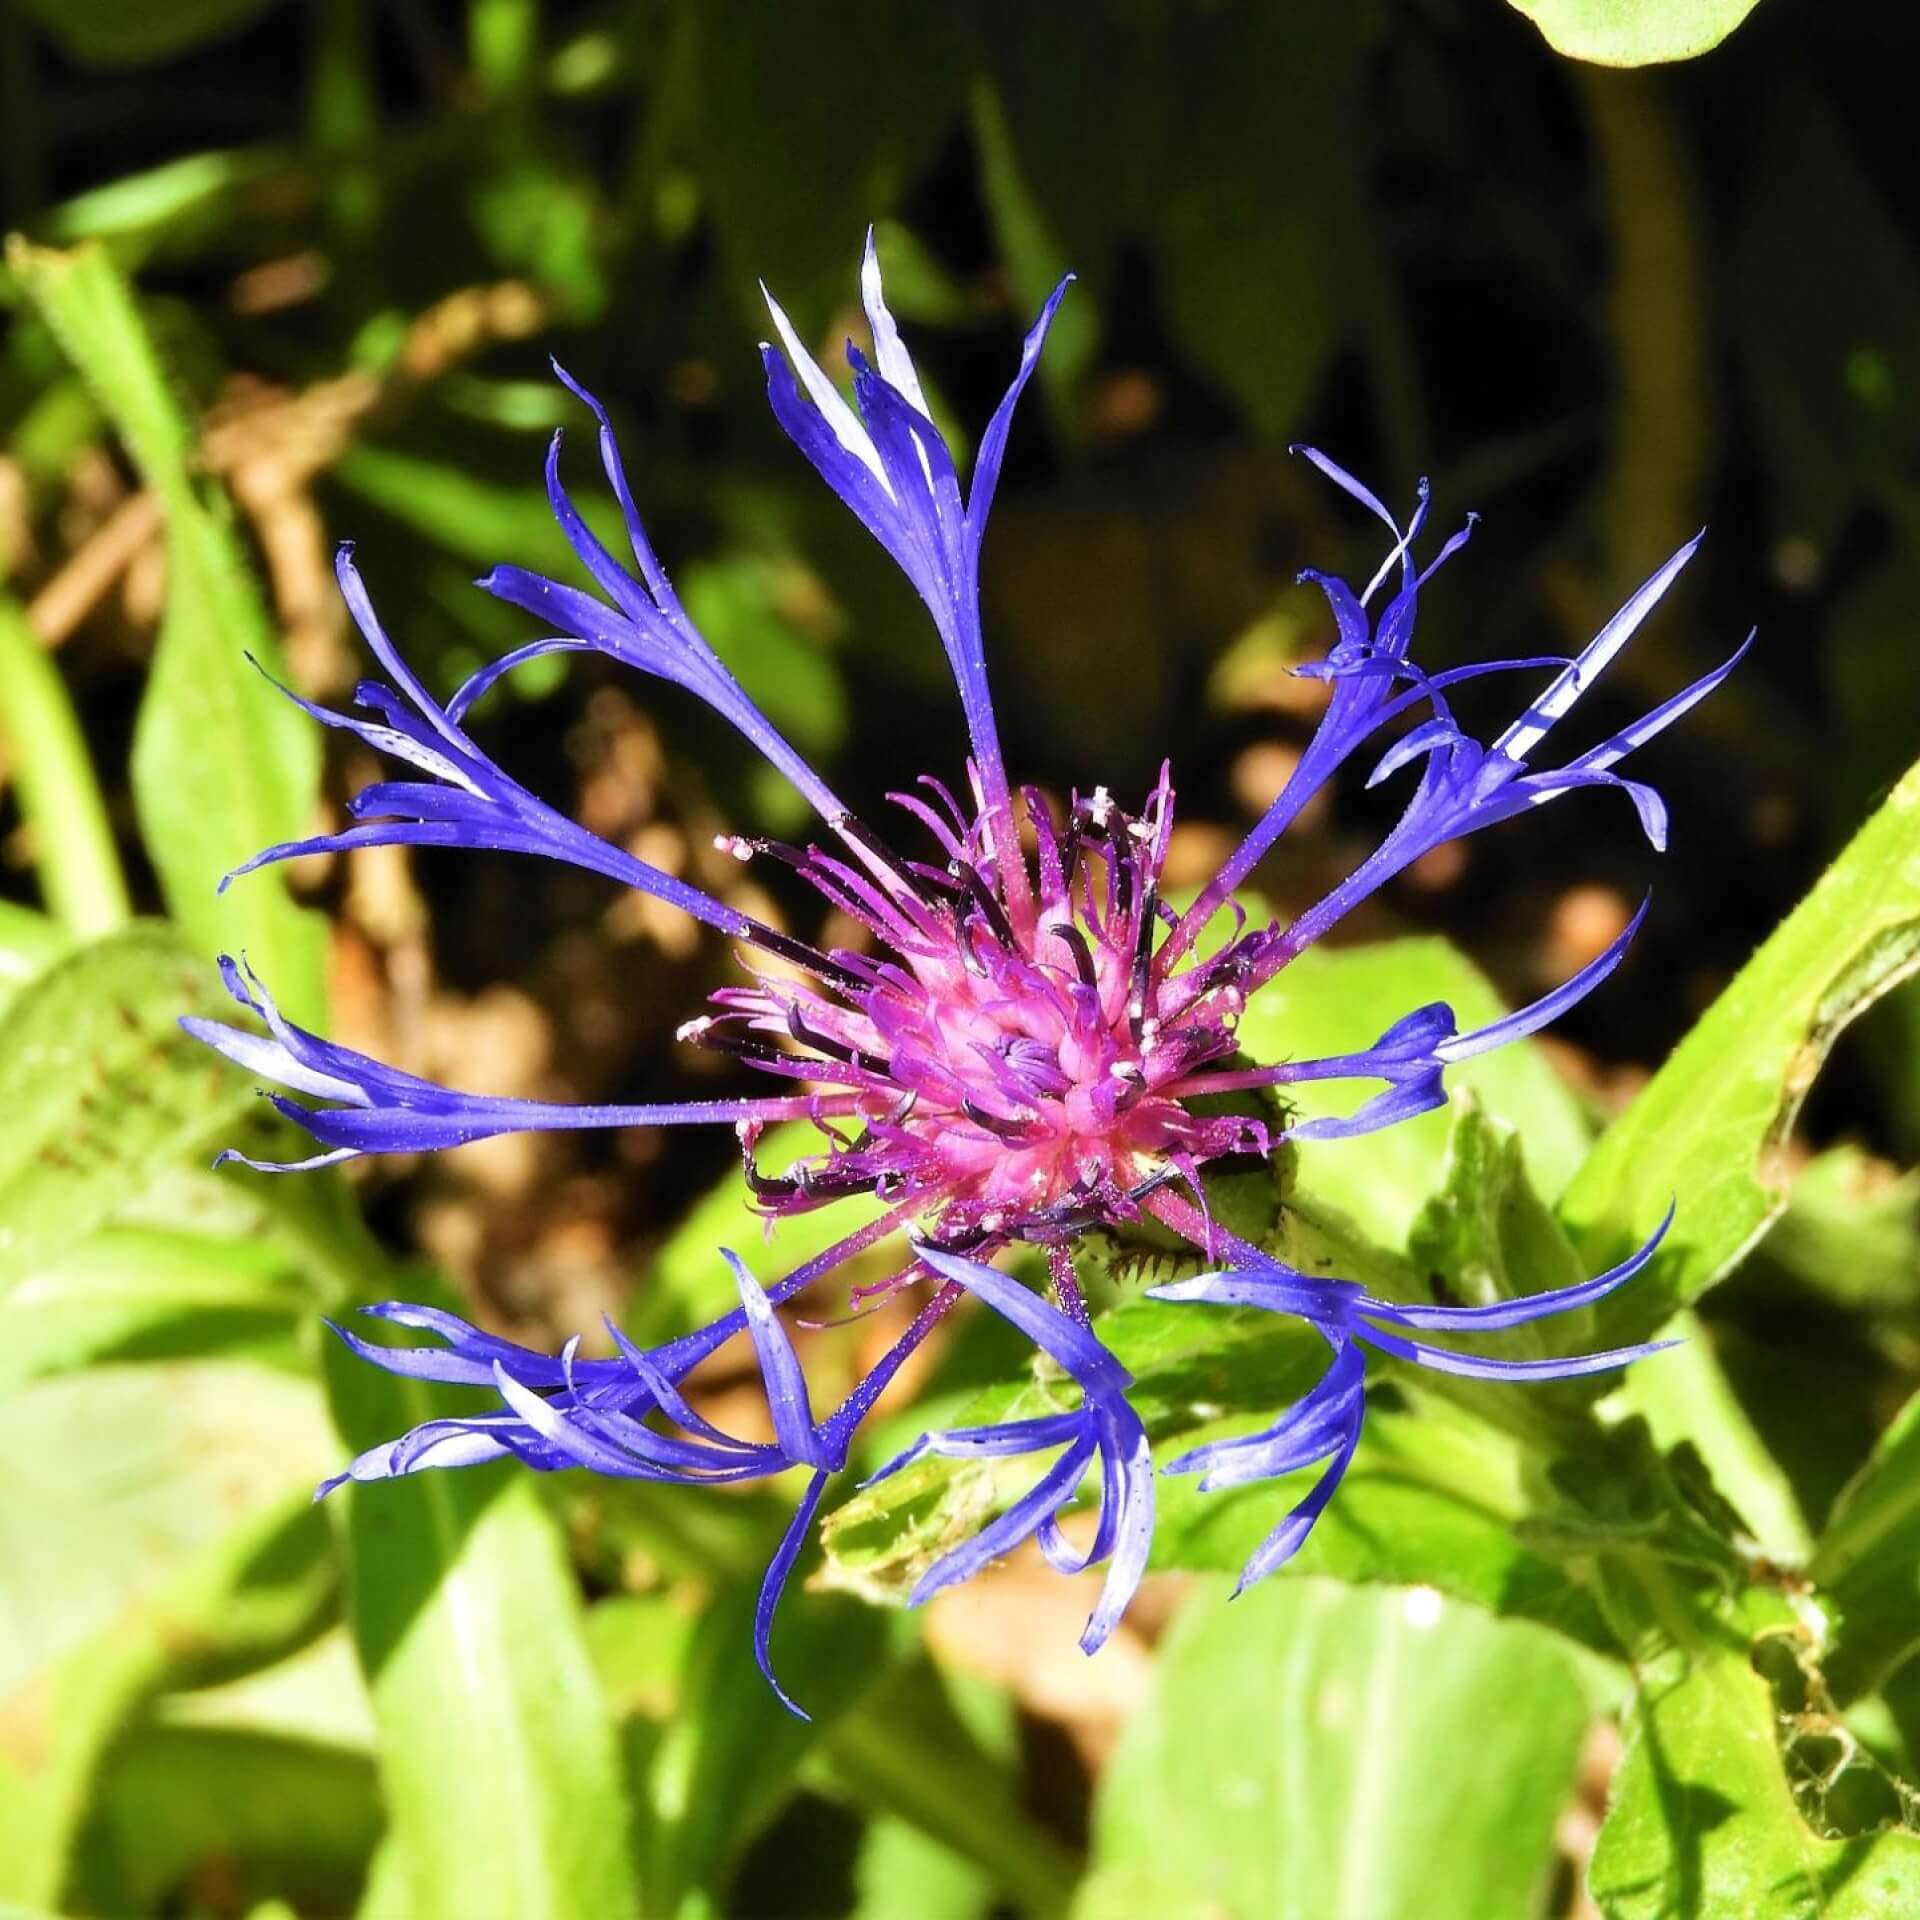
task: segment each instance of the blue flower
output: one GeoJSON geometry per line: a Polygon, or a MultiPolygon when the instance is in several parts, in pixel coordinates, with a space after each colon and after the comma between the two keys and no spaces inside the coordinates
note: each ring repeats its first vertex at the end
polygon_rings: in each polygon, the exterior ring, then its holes
{"type": "Polygon", "coordinates": [[[1148,1289],[1150,1297],[1169,1302],[1253,1307],[1305,1320],[1327,1341],[1333,1360],[1318,1384],[1272,1425],[1253,1434],[1203,1444],[1169,1462],[1169,1473],[1200,1473],[1202,1493],[1282,1476],[1326,1459],[1324,1474],[1250,1557],[1235,1588],[1237,1593],[1294,1557],[1331,1499],[1356,1449],[1364,1425],[1365,1346],[1437,1372],[1489,1380],[1524,1381],[1572,1378],[1617,1369],[1676,1343],[1666,1340],[1570,1357],[1508,1360],[1456,1352],[1411,1337],[1415,1330],[1470,1334],[1502,1330],[1584,1307],[1629,1281],[1650,1259],[1674,1218],[1672,1208],[1650,1239],[1625,1261],[1595,1277],[1566,1287],[1476,1307],[1418,1306],[1379,1300],[1354,1283],[1305,1274],[1215,1229],[1215,1243],[1227,1243],[1240,1264],[1148,1289]]]}
{"type": "Polygon", "coordinates": [[[1111,1561],[1110,1569],[1080,1642],[1084,1652],[1095,1653],[1117,1626],[1144,1573],[1152,1538],[1155,1504],[1150,1450],[1144,1426],[1124,1397],[1133,1378],[1085,1325],[991,1266],[920,1245],[919,1257],[934,1272],[985,1301],[1065,1370],[1082,1392],[1080,1410],[970,1429],[929,1431],[869,1478],[867,1485],[886,1479],[926,1453],[961,1461],[997,1458],[1060,1449],[1054,1463],[1034,1486],[972,1540],[947,1552],[923,1573],[909,1597],[911,1606],[971,1577],[1032,1536],[1053,1568],[1068,1575],[1111,1561]],[[1101,1507],[1092,1540],[1083,1552],[1068,1544],[1057,1522],[1096,1463],[1101,1473],[1101,1507]]]}
{"type": "Polygon", "coordinates": [[[1698,542],[1668,558],[1579,656],[1493,661],[1430,674],[1411,657],[1419,596],[1474,525],[1417,559],[1431,504],[1424,482],[1407,523],[1321,452],[1298,451],[1388,529],[1389,551],[1362,589],[1317,572],[1336,636],[1325,660],[1303,669],[1329,685],[1324,719],[1271,807],[1183,914],[1162,897],[1176,796],[1167,771],[1132,814],[1100,786],[1059,813],[1008,778],[988,683],[977,570],[1013,418],[1068,282],[1040,310],[965,485],[892,315],[870,235],[860,276],[871,351],[848,345],[852,401],[826,377],[770,295],[767,394],[779,424],[919,593],[952,670],[970,747],[963,780],[890,796],[920,844],[898,852],[805,762],[735,680],[680,603],[639,517],[605,408],[556,367],[595,422],[601,465],[626,527],[624,561],[591,531],[564,486],[559,435],[545,463],[549,504],[592,590],[503,563],[478,584],[535,619],[536,633],[437,703],[383,630],[347,547],[336,563],[342,595],[385,677],[360,684],[352,715],[298,703],[409,769],[357,792],[344,829],[265,849],[241,873],[308,852],[391,845],[550,857],[667,902],[740,944],[750,971],[679,1032],[779,1088],[700,1101],[586,1106],[469,1093],[402,1072],[287,1021],[253,975],[224,960],[229,991],[265,1027],[190,1019],[190,1032],[283,1091],[272,1099],[319,1147],[301,1168],[375,1152],[432,1151],[516,1130],[707,1125],[736,1130],[756,1205],[773,1217],[868,1195],[878,1215],[763,1289],[729,1252],[741,1305],[709,1326],[645,1353],[617,1333],[612,1358],[533,1354],[438,1311],[395,1303],[368,1311],[441,1344],[397,1349],[341,1334],[371,1365],[491,1390],[497,1409],[428,1423],[355,1459],[340,1477],[363,1481],[511,1456],[529,1467],[710,1485],[804,1471],[806,1489],[761,1590],[755,1652],[767,1674],[774,1607],[858,1426],[904,1358],[969,1294],[1014,1324],[1079,1386],[1079,1410],[970,1431],[931,1432],[901,1457],[1051,1455],[1030,1492],[926,1573],[917,1598],[964,1578],[1030,1535],[1061,1569],[1109,1568],[1082,1645],[1104,1642],[1138,1584],[1153,1530],[1152,1466],[1125,1370],[1089,1331],[1073,1265],[1080,1240],[1150,1215],[1223,1269],[1157,1292],[1167,1300],[1238,1299],[1302,1316],[1327,1339],[1333,1359],[1319,1387],[1264,1434],[1200,1449],[1173,1464],[1217,1484],[1329,1461],[1319,1485],[1254,1561],[1249,1578],[1287,1557],[1336,1486],[1361,1429],[1365,1346],[1426,1366],[1521,1380],[1626,1364],[1650,1347],[1553,1362],[1482,1362],[1417,1340],[1416,1331],[1473,1332],[1560,1310],[1624,1282],[1651,1251],[1583,1286],[1479,1310],[1395,1307],[1340,1281],[1304,1277],[1217,1230],[1193,1199],[1214,1162],[1280,1148],[1286,1123],[1221,1112],[1220,1093],[1333,1079],[1380,1083],[1350,1114],[1299,1124],[1295,1138],[1357,1137],[1442,1104],[1454,1064],[1538,1030],[1608,978],[1640,924],[1535,1004],[1464,1035],[1447,1005],[1381,1009],[1380,1038],[1366,1050],[1247,1065],[1238,1052],[1242,1010],[1299,952],[1424,851],[1581,788],[1624,790],[1657,848],[1665,809],[1620,763],[1720,684],[1733,660],[1558,768],[1533,765],[1551,733],[1665,595],[1698,542]],[[496,764],[466,731],[469,710],[503,674],[539,655],[591,652],[695,694],[785,775],[819,818],[821,838],[794,847],[731,835],[723,844],[742,861],[777,860],[867,936],[861,952],[796,938],[570,823],[496,764]],[[1377,782],[1417,768],[1406,810],[1369,859],[1287,926],[1237,923],[1215,953],[1196,959],[1196,943],[1307,801],[1364,749],[1377,782]],[[780,1308],[858,1254],[906,1237],[892,1285],[927,1291],[910,1329],[832,1414],[817,1420],[780,1308]],[[704,1420],[686,1382],[723,1341],[746,1330],[758,1352],[773,1438],[743,1441],[704,1420]],[[1449,701],[1459,682],[1544,674],[1544,687],[1489,745],[1465,733],[1449,701]],[[756,1164],[761,1129],[781,1119],[816,1123],[818,1149],[775,1175],[756,1164]],[[1097,1467],[1102,1491],[1090,1546],[1070,1548],[1058,1520],[1097,1467]],[[988,1264],[1020,1245],[1045,1249],[1050,1301],[988,1264]]]}

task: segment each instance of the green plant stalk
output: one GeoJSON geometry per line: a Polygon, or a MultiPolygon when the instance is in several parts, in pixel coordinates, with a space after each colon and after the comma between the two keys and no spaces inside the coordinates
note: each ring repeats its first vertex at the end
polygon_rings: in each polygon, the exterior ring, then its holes
{"type": "Polygon", "coordinates": [[[0,598],[0,722],[12,754],[12,769],[24,817],[32,835],[35,867],[49,912],[75,935],[89,939],[115,931],[131,919],[131,905],[99,785],[78,716],[61,677],[16,602],[0,598]]]}
{"type": "Polygon", "coordinates": [[[913,1739],[913,1728],[898,1724],[876,1703],[862,1703],[828,1730],[821,1739],[824,1756],[838,1780],[864,1807],[884,1809],[986,1870],[1033,1920],[1065,1913],[1077,1882],[1077,1865],[1065,1847],[1017,1812],[967,1791],[950,1791],[936,1759],[913,1739]]]}

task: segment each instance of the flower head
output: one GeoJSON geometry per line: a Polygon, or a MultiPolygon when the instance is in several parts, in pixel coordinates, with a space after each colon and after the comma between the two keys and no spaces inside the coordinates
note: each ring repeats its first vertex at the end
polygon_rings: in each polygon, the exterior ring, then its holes
{"type": "Polygon", "coordinates": [[[756,1649],[766,1669],[774,1605],[859,1423],[905,1356],[969,1293],[1018,1327],[1080,1387],[1077,1412],[926,1436],[883,1473],[918,1455],[1055,1455],[1028,1495],[929,1569],[916,1598],[967,1576],[1029,1535],[1062,1570],[1108,1564],[1084,1643],[1091,1652],[1111,1631],[1144,1569],[1154,1514],[1147,1434],[1127,1400],[1128,1374],[1088,1328],[1072,1264],[1079,1239],[1152,1215],[1219,1269],[1157,1291],[1166,1300],[1240,1299],[1304,1317],[1327,1337],[1334,1359],[1320,1387],[1264,1434],[1203,1448],[1173,1464],[1219,1483],[1330,1459],[1327,1474],[1248,1572],[1284,1559],[1333,1489],[1360,1433],[1363,1343],[1419,1364],[1514,1377],[1623,1365],[1643,1348],[1542,1365],[1474,1361],[1419,1342],[1408,1329],[1471,1331],[1558,1310],[1628,1278],[1638,1260],[1581,1287],[1488,1309],[1409,1309],[1291,1270],[1212,1227],[1203,1192],[1210,1164],[1280,1147],[1287,1120],[1227,1113],[1209,1096],[1332,1078],[1381,1083],[1351,1114],[1292,1127],[1297,1138],[1360,1135],[1442,1103],[1449,1066],[1542,1027],[1616,967],[1635,929],[1535,1004],[1464,1036],[1446,1005],[1383,1010],[1381,1038],[1362,1052],[1248,1065],[1236,1037],[1246,1002],[1362,899],[1430,848],[1581,787],[1623,788],[1657,846],[1665,830],[1658,796],[1614,769],[1713,688],[1732,662],[1560,768],[1535,769],[1530,757],[1661,598],[1697,543],[1661,566],[1577,659],[1507,660],[1430,675],[1409,657],[1420,593],[1472,524],[1420,564],[1427,488],[1404,528],[1376,496],[1319,452],[1306,458],[1388,527],[1391,550],[1362,591],[1318,573],[1338,636],[1313,673],[1331,689],[1321,727],[1263,819],[1184,912],[1161,885],[1176,803],[1168,771],[1131,812],[1100,786],[1056,816],[1038,793],[1009,784],[986,676],[977,579],[981,547],[1017,400],[1037,363],[1064,281],[1035,320],[964,489],[890,312],[870,239],[860,277],[872,355],[850,346],[851,404],[813,361],[772,296],[767,393],[781,426],[919,592],[952,668],[971,745],[963,782],[891,795],[909,836],[899,850],[851,810],[755,706],[690,620],[644,533],[604,408],[562,372],[597,424],[601,464],[625,520],[631,567],[593,535],[563,486],[559,435],[546,462],[551,507],[594,592],[503,564],[479,584],[536,617],[542,631],[437,704],[385,636],[347,548],[337,566],[348,606],[387,679],[361,683],[354,717],[306,706],[420,775],[363,788],[345,830],[267,849],[243,870],[315,850],[390,844],[545,855],[647,892],[738,941],[747,974],[679,1032],[778,1087],[713,1101],[586,1107],[475,1096],[390,1068],[287,1022],[252,976],[224,962],[229,989],[268,1031],[193,1020],[198,1038],[290,1092],[274,1099],[321,1147],[303,1167],[372,1152],[432,1150],[509,1131],[702,1124],[734,1127],[759,1207],[774,1217],[866,1194],[884,1203],[878,1217],[764,1289],[730,1252],[742,1304],[711,1326],[645,1353],[613,1329],[614,1358],[534,1355],[442,1313],[398,1305],[369,1310],[445,1344],[404,1350],[341,1335],[373,1365],[493,1389],[499,1411],[432,1422],[359,1458],[341,1475],[361,1481],[510,1455],[531,1467],[712,1484],[805,1469],[807,1488],[762,1589],[756,1649]],[[468,710],[506,671],[554,651],[593,651],[698,695],[786,776],[817,813],[823,836],[798,846],[728,835],[737,859],[781,862],[864,933],[859,949],[807,944],[569,823],[494,764],[465,731],[468,710]],[[1232,894],[1303,806],[1351,757],[1399,725],[1372,778],[1420,769],[1402,819],[1351,876],[1289,925],[1248,925],[1232,894]],[[840,1408],[816,1420],[780,1306],[858,1252],[912,1231],[895,1285],[930,1289],[909,1330],[840,1408]],[[727,1339],[746,1330],[759,1354],[773,1438],[742,1441],[704,1421],[681,1382],[727,1339]],[[1484,747],[1461,730],[1447,695],[1467,677],[1551,673],[1521,717],[1484,747]],[[819,1149],[776,1175],[757,1164],[761,1131],[778,1119],[815,1122],[819,1149]],[[1057,1518],[1096,1465],[1103,1490],[1091,1544],[1071,1548],[1057,1518]],[[1020,1245],[1044,1250],[1053,1303],[987,1263],[1020,1245]],[[1231,934],[1203,958],[1198,935],[1229,909],[1231,934]]]}

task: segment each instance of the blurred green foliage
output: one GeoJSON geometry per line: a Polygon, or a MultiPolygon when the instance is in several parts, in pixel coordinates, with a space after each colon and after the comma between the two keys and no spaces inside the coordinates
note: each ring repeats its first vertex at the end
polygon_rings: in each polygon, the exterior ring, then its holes
{"type": "MultiPolygon", "coordinates": [[[[1101,7],[584,0],[0,0],[0,304],[0,728],[7,786],[0,930],[0,1915],[852,1915],[856,1920],[1569,1914],[1579,1874],[1601,1914],[1903,1918],[1920,1909],[1920,1193],[1920,1002],[1919,776],[1920,166],[1907,139],[1920,35],[1895,9],[1769,3],[1712,55],[1672,71],[1600,72],[1702,52],[1749,6],[1113,0],[1101,7]],[[1248,1232],[1401,1297],[1503,1298],[1604,1265],[1678,1197],[1681,1221],[1648,1277],[1557,1341],[1690,1335],[1674,1373],[1532,1393],[1388,1370],[1347,1485],[1291,1572],[1229,1607],[1223,1583],[1299,1490],[1165,1487],[1155,1564],[1188,1580],[1165,1639],[1115,1645],[1101,1710],[1075,1715],[1008,1649],[970,1660],[883,1607],[1007,1476],[929,1462],[841,1505],[781,1626],[781,1667],[816,1719],[782,1714],[747,1657],[751,1599],[782,1505],[482,1471],[306,1500],[316,1478],[444,1399],[340,1362],[320,1316],[444,1283],[403,1261],[391,1187],[369,1233],[346,1186],[205,1170],[213,1146],[288,1147],[249,1089],[174,1025],[218,1000],[211,951],[244,946],[292,1010],[317,1015],[364,945],[267,877],[216,895],[219,874],[338,795],[313,730],[248,666],[333,696],[354,674],[326,588],[329,541],[351,532],[392,633],[443,690],[526,633],[467,582],[495,560],[566,565],[536,477],[545,435],[590,444],[547,352],[613,404],[651,530],[704,629],[785,731],[863,800],[954,762],[958,730],[920,612],[769,429],[753,352],[763,277],[816,343],[856,327],[851,264],[868,220],[956,447],[997,397],[1021,325],[1062,270],[1080,274],[1016,444],[985,577],[995,681],[1019,771],[1053,787],[1142,781],[1168,755],[1193,819],[1230,825],[1286,712],[1278,671],[1322,637],[1291,569],[1338,562],[1353,536],[1283,453],[1308,434],[1399,498],[1417,471],[1493,520],[1424,613],[1431,659],[1568,648],[1674,542],[1711,516],[1713,571],[1619,671],[1623,702],[1672,692],[1758,618],[1765,644],[1652,765],[1681,829],[1636,961],[1580,1019],[1584,1086],[1535,1044],[1474,1063],[1455,1107],[1353,1148],[1311,1145],[1216,1198],[1248,1232]],[[1659,1072],[1603,1116],[1594,1063],[1659,1072]]],[[[1558,964],[1539,947],[1575,885],[1633,896],[1645,861],[1624,818],[1555,815],[1383,915],[1426,932],[1304,958],[1248,1015],[1254,1051],[1365,1042],[1411,1003],[1445,996],[1471,1025],[1558,964]]],[[[543,663],[491,697],[486,725],[556,791],[613,738],[673,831],[803,824],[732,739],[672,696],[625,734],[613,677],[543,663]]],[[[1090,1276],[1157,1441],[1240,1432],[1312,1377],[1313,1337],[1256,1316],[1200,1324],[1133,1296],[1144,1243],[1090,1276]]],[[[674,1154],[615,1167],[637,1333],[667,1335],[726,1297],[711,1248],[758,1233],[735,1173],[674,1154]]],[[[447,976],[576,1004],[578,894],[422,865],[447,976]]],[[[566,1071],[666,1080],[707,959],[623,945],[602,1039],[566,1071]]],[[[1055,1404],[981,1326],[964,1328],[900,1420],[917,1427],[1055,1404]]],[[[1363,801],[1296,839],[1259,878],[1284,902],[1373,823],[1363,801]]],[[[994,1631],[1023,1645],[1061,1628],[1008,1611],[994,1631]]]]}

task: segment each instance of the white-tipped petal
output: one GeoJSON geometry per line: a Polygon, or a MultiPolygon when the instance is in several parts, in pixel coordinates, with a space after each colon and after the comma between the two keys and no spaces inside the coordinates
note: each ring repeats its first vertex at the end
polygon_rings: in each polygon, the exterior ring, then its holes
{"type": "Polygon", "coordinates": [[[892,498],[892,490],[878,452],[857,415],[807,351],[781,307],[762,282],[761,289],[777,333],[793,371],[841,445],[865,464],[892,498]]]}
{"type": "Polygon", "coordinates": [[[931,417],[915,368],[901,340],[896,324],[884,300],[873,230],[869,226],[861,272],[862,301],[872,335],[877,366],[885,380],[908,400],[921,414],[931,417]]]}

